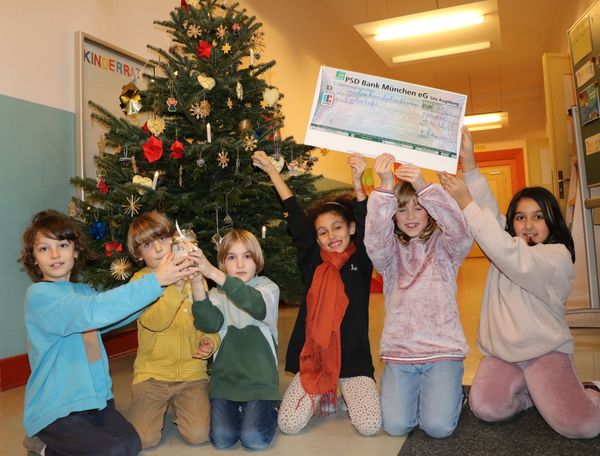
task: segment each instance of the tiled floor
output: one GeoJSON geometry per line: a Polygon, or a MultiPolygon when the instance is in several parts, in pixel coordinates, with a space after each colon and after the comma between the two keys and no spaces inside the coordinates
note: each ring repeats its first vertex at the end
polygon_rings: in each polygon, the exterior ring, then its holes
{"type": "MultiPolygon", "coordinates": [[[[355,432],[345,413],[339,412],[326,418],[313,418],[304,432],[296,436],[277,435],[273,447],[263,453],[275,456],[334,455],[354,456],[359,455],[397,455],[405,438],[393,438],[382,432],[376,436],[368,438],[362,437],[355,432]]],[[[461,316],[471,351],[465,362],[464,383],[470,385],[481,356],[475,347],[479,312],[479,306],[488,265],[484,258],[469,258],[464,262],[459,275],[458,299],[461,316]]],[[[0,455],[25,455],[21,443],[24,434],[21,426],[24,386],[0,393],[0,455]]],[[[582,380],[600,379],[600,331],[595,329],[573,329],[576,345],[575,361],[577,369],[582,380]]],[[[187,446],[181,441],[173,424],[167,419],[162,443],[159,447],[144,452],[145,455],[170,456],[240,454],[247,453],[239,447],[226,452],[214,450],[210,445],[199,447],[187,446]]],[[[131,377],[132,356],[110,360],[117,406],[125,411],[129,402],[131,377]]],[[[370,323],[371,344],[375,362],[376,379],[380,379],[382,364],[377,359],[378,346],[383,320],[383,300],[381,294],[373,294],[371,300],[370,323]]],[[[280,309],[279,328],[280,352],[280,365],[283,365],[283,359],[297,311],[293,306],[280,309]]],[[[291,375],[282,372],[280,385],[283,392],[291,379],[291,375]]]]}

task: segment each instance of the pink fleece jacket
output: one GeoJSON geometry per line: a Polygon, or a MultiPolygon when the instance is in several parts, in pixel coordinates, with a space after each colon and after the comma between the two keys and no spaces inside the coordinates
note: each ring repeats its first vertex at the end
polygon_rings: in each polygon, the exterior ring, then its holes
{"type": "Polygon", "coordinates": [[[570,293],[575,270],[569,252],[563,244],[538,244],[532,247],[518,237],[513,237],[504,230],[507,219],[499,213],[496,201],[484,177],[476,170],[463,173],[465,181],[474,200],[463,210],[472,232],[481,249],[491,261],[483,296],[479,329],[479,346],[482,352],[509,362],[525,361],[554,351],[573,353],[573,340],[565,318],[565,302],[570,293]]]}
{"type": "Polygon", "coordinates": [[[394,232],[395,222],[393,218],[397,209],[397,202],[394,194],[375,190],[368,200],[365,236],[365,245],[375,268],[383,275],[385,304],[384,326],[380,344],[380,356],[383,361],[401,363],[421,363],[444,359],[464,358],[468,348],[459,316],[456,302],[457,270],[472,246],[472,239],[465,219],[456,202],[437,183],[427,187],[418,194],[418,202],[438,224],[439,228],[426,242],[415,238],[407,244],[403,244],[394,232]]]}

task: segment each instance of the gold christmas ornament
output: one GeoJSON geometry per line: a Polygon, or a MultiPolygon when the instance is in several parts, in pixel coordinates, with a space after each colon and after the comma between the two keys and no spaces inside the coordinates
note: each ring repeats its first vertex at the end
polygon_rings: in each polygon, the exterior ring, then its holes
{"type": "Polygon", "coordinates": [[[191,38],[196,38],[201,35],[202,31],[202,30],[199,26],[195,24],[191,24],[187,29],[187,36],[191,38]]]}
{"type": "Polygon", "coordinates": [[[244,133],[252,128],[252,126],[251,122],[247,119],[242,119],[239,123],[239,128],[241,133],[244,133]]]}
{"type": "Polygon", "coordinates": [[[248,151],[252,151],[256,149],[258,140],[252,136],[246,136],[244,139],[244,150],[248,151]]]}
{"type": "Polygon", "coordinates": [[[111,263],[110,270],[113,277],[118,280],[123,281],[127,280],[131,275],[131,269],[132,265],[127,259],[123,258],[119,258],[111,263]]]}
{"type": "Polygon", "coordinates": [[[203,99],[199,104],[195,103],[190,107],[190,111],[194,117],[195,116],[197,120],[201,118],[205,118],[209,115],[211,111],[211,107],[209,102],[203,99]]]}
{"type": "Polygon", "coordinates": [[[214,79],[204,74],[201,74],[197,76],[197,80],[200,85],[206,90],[208,91],[212,90],[215,86],[216,83],[214,79]]]}
{"type": "Polygon", "coordinates": [[[238,81],[236,84],[236,96],[237,96],[239,100],[243,100],[243,89],[242,84],[238,81]]]}
{"type": "Polygon", "coordinates": [[[165,121],[162,117],[157,117],[153,119],[149,119],[147,122],[147,126],[150,131],[155,135],[153,136],[158,136],[164,132],[165,128],[165,121]]]}
{"type": "Polygon", "coordinates": [[[135,197],[133,194],[126,198],[127,202],[128,203],[122,205],[124,214],[129,214],[132,218],[133,216],[138,214],[141,207],[140,201],[140,197],[135,197]]]}
{"type": "Polygon", "coordinates": [[[226,104],[229,110],[231,110],[233,107],[233,102],[229,96],[226,103],[226,104]]]}
{"type": "Polygon", "coordinates": [[[143,188],[138,189],[138,193],[141,195],[145,194],[145,188],[149,188],[152,188],[153,182],[154,181],[150,178],[139,175],[134,175],[132,179],[132,183],[140,186],[145,187],[143,188]]]}
{"type": "Polygon", "coordinates": [[[228,54],[231,50],[231,45],[227,42],[221,46],[221,50],[223,53],[224,54],[228,54]]]}
{"type": "Polygon", "coordinates": [[[134,83],[130,82],[122,87],[122,92],[120,96],[120,106],[123,111],[128,115],[136,114],[140,111],[142,107],[140,91],[134,83]]]}
{"type": "Polygon", "coordinates": [[[221,24],[216,30],[217,36],[221,39],[223,39],[226,33],[227,29],[221,24]]]}

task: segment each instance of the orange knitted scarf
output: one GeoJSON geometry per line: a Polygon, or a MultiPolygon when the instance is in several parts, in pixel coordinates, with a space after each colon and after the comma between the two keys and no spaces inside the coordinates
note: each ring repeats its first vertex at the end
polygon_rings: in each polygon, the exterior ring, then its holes
{"type": "Polygon", "coordinates": [[[357,249],[352,241],[343,253],[329,252],[322,249],[320,253],[323,262],[316,269],[307,295],[306,340],[300,355],[300,381],[305,391],[310,395],[324,395],[335,398],[341,367],[341,346],[340,327],[349,302],[340,273],[340,270],[357,249]]]}

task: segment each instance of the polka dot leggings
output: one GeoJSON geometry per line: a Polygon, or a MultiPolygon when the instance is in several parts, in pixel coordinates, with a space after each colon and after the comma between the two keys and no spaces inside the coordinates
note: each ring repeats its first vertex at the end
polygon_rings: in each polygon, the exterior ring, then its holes
{"type": "MultiPolygon", "coordinates": [[[[375,382],[372,378],[364,376],[340,378],[339,383],[343,398],[347,405],[350,419],[352,424],[361,435],[368,436],[377,434],[381,428],[382,422],[380,400],[375,382]]],[[[298,373],[294,377],[285,394],[279,409],[278,422],[279,429],[286,434],[297,434],[307,425],[310,419],[318,408],[320,396],[310,397],[303,389],[298,373]]]]}

